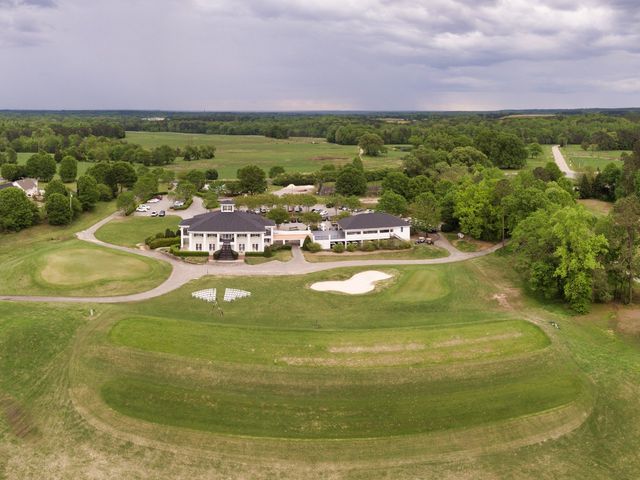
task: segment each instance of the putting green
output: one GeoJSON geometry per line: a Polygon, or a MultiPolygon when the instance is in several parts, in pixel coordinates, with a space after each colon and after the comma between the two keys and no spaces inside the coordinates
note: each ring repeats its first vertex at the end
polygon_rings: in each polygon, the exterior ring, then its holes
{"type": "Polygon", "coordinates": [[[46,282],[56,285],[72,286],[105,281],[132,280],[151,273],[152,267],[140,259],[133,256],[123,256],[109,251],[86,248],[75,248],[66,250],[50,252],[42,258],[44,265],[40,273],[41,278],[46,282]]]}
{"type": "Polygon", "coordinates": [[[422,269],[420,270],[414,270],[403,275],[395,285],[388,291],[387,296],[396,301],[401,302],[427,302],[442,298],[448,294],[450,290],[450,286],[443,270],[439,269],[422,269]]]}

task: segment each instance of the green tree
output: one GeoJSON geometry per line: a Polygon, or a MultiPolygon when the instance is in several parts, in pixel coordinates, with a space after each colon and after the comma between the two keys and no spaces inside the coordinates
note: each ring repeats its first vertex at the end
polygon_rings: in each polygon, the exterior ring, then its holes
{"type": "Polygon", "coordinates": [[[316,228],[318,224],[322,221],[322,219],[321,215],[317,212],[306,212],[301,215],[301,220],[304,224],[308,225],[313,228],[316,228]]]}
{"type": "MultiPolygon", "coordinates": [[[[97,183],[95,179],[88,175],[81,175],[77,181],[77,197],[81,205],[83,211],[87,211],[93,209],[100,198],[100,191],[97,183]]],[[[106,187],[110,194],[111,194],[110,189],[106,187]]]]}
{"type": "Polygon", "coordinates": [[[151,152],[151,163],[154,165],[166,165],[170,164],[174,162],[177,156],[176,150],[166,145],[162,145],[155,148],[151,152]]]}
{"type": "Polygon", "coordinates": [[[267,217],[275,222],[278,226],[283,223],[289,220],[289,214],[287,210],[280,207],[271,209],[267,214],[267,217]]]}
{"type": "Polygon", "coordinates": [[[532,158],[536,158],[543,154],[543,149],[542,147],[539,143],[535,142],[534,143],[530,143],[527,147],[528,152],[530,157],[532,158]]]}
{"type": "Polygon", "coordinates": [[[410,207],[414,227],[425,232],[433,228],[437,228],[440,223],[440,207],[434,193],[426,192],[416,196],[410,207]]]}
{"type": "Polygon", "coordinates": [[[124,191],[119,194],[117,198],[116,203],[118,209],[124,212],[125,215],[128,215],[134,211],[137,205],[135,195],[132,191],[124,191]]]}
{"type": "Polygon", "coordinates": [[[386,175],[382,182],[382,186],[383,192],[391,191],[400,195],[406,198],[410,198],[409,189],[409,185],[410,181],[408,176],[403,173],[399,172],[392,171],[386,175]]]}
{"type": "Polygon", "coordinates": [[[204,195],[203,197],[204,201],[204,207],[207,209],[214,209],[218,207],[219,207],[218,195],[217,195],[215,191],[211,190],[208,190],[204,195]]]}
{"type": "Polygon", "coordinates": [[[359,148],[363,150],[364,154],[368,156],[378,156],[382,153],[384,153],[387,151],[384,145],[384,140],[378,135],[374,133],[366,133],[359,138],[358,144],[359,148]]]}
{"type": "Polygon", "coordinates": [[[98,183],[97,186],[99,194],[99,200],[107,202],[113,199],[113,190],[109,186],[102,183],[98,183]]]}
{"type": "Polygon", "coordinates": [[[376,209],[379,211],[388,213],[396,215],[402,215],[407,212],[408,207],[406,199],[401,195],[392,191],[385,191],[379,199],[376,209]]]}
{"type": "Polygon", "coordinates": [[[67,155],[61,160],[58,171],[59,175],[63,182],[68,183],[75,181],[77,176],[77,169],[78,161],[73,157],[67,155]]]}
{"type": "Polygon", "coordinates": [[[73,212],[71,203],[69,198],[59,193],[54,193],[47,197],[45,204],[45,209],[49,223],[52,225],[67,225],[73,220],[73,212]]]}
{"type": "Polygon", "coordinates": [[[125,187],[130,188],[134,185],[137,180],[137,174],[134,168],[130,163],[122,161],[113,163],[111,167],[112,169],[113,180],[119,189],[121,193],[125,187]]]}
{"type": "Polygon", "coordinates": [[[272,179],[276,178],[278,175],[286,173],[284,167],[280,166],[274,166],[270,168],[269,173],[269,178],[272,179]]]}
{"type": "Polygon", "coordinates": [[[211,169],[207,169],[205,172],[205,176],[207,180],[217,180],[219,176],[217,169],[213,168],[211,169]]]}
{"type": "Polygon", "coordinates": [[[181,200],[186,202],[192,199],[195,194],[196,194],[197,190],[195,185],[188,181],[181,181],[176,188],[174,194],[177,199],[181,200]]]}
{"type": "Polygon", "coordinates": [[[64,196],[68,196],[69,191],[60,179],[55,179],[49,182],[45,188],[45,201],[53,194],[60,194],[64,196]]]}
{"type": "Polygon", "coordinates": [[[27,174],[31,177],[33,177],[45,182],[48,182],[52,179],[56,172],[57,165],[53,157],[45,153],[38,153],[33,155],[28,159],[26,164],[27,170],[27,174]]]}
{"type": "Polygon", "coordinates": [[[146,201],[154,195],[158,190],[158,181],[157,177],[150,173],[139,176],[133,188],[133,192],[139,200],[143,202],[146,201]]]}
{"type": "Polygon", "coordinates": [[[0,175],[5,179],[10,182],[12,182],[24,177],[27,176],[26,167],[22,165],[11,164],[9,163],[4,163],[0,168],[0,175]]]}
{"type": "Polygon", "coordinates": [[[365,194],[367,189],[367,179],[363,172],[362,172],[350,165],[348,165],[341,169],[336,181],[335,188],[336,193],[346,196],[361,196],[365,194]]]}
{"type": "Polygon", "coordinates": [[[205,173],[199,170],[194,170],[189,171],[183,175],[183,179],[191,183],[195,186],[198,191],[204,187],[206,181],[206,177],[205,173]]]}
{"type": "Polygon", "coordinates": [[[470,146],[466,146],[462,147],[455,147],[449,154],[449,164],[459,164],[471,167],[476,165],[487,166],[492,165],[489,159],[482,151],[470,146]]]}
{"type": "Polygon", "coordinates": [[[261,193],[267,190],[266,174],[261,168],[255,165],[248,165],[238,170],[237,175],[242,191],[251,194],[261,193]]]}
{"type": "Polygon", "coordinates": [[[640,200],[635,194],[618,200],[614,206],[613,213],[613,218],[615,225],[619,227],[621,235],[620,239],[621,245],[619,260],[624,266],[626,288],[622,299],[626,303],[631,303],[633,300],[633,288],[635,280],[639,274],[640,266],[638,260],[638,254],[640,226],[640,200]]]}
{"type": "Polygon", "coordinates": [[[38,210],[36,206],[26,195],[21,189],[14,187],[11,187],[0,190],[0,230],[5,231],[18,231],[31,226],[38,222],[39,218],[38,210]]]}

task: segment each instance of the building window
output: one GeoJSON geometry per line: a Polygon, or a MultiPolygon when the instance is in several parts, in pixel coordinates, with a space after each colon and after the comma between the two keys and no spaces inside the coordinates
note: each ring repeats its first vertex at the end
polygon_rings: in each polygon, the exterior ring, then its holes
{"type": "Polygon", "coordinates": [[[381,233],[388,233],[391,231],[388,229],[382,229],[378,231],[381,233]]]}
{"type": "Polygon", "coordinates": [[[259,249],[259,244],[253,244],[252,247],[253,247],[253,251],[258,251],[259,249]]]}
{"type": "Polygon", "coordinates": [[[363,233],[360,231],[353,231],[351,232],[346,232],[346,235],[359,235],[363,233]]]}
{"type": "Polygon", "coordinates": [[[210,243],[209,246],[209,251],[214,251],[215,245],[216,244],[210,243]]]}
{"type": "Polygon", "coordinates": [[[238,244],[238,249],[240,252],[244,252],[245,250],[245,244],[244,244],[240,243],[242,244],[238,244]]]}
{"type": "Polygon", "coordinates": [[[202,243],[196,243],[195,247],[196,251],[202,251],[202,243]]]}
{"type": "Polygon", "coordinates": [[[405,227],[400,227],[400,231],[403,232],[403,228],[405,227]]]}
{"type": "Polygon", "coordinates": [[[363,231],[363,234],[376,234],[379,232],[376,230],[367,230],[363,231]]]}
{"type": "Polygon", "coordinates": [[[201,233],[194,233],[193,236],[195,238],[202,238],[203,236],[203,234],[201,233]]]}

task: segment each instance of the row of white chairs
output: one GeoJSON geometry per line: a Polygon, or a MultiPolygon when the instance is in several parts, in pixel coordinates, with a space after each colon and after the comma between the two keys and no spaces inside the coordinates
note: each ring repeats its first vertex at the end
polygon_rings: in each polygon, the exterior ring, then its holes
{"type": "Polygon", "coordinates": [[[226,302],[231,302],[241,298],[245,298],[250,296],[251,292],[243,290],[235,289],[226,289],[225,291],[223,300],[226,302]]]}
{"type": "MultiPolygon", "coordinates": [[[[241,298],[245,298],[251,296],[251,292],[243,290],[227,288],[224,293],[223,301],[227,302],[231,302],[241,298]]],[[[214,288],[210,289],[206,289],[192,292],[192,297],[211,303],[216,302],[217,292],[218,291],[214,288]]]]}

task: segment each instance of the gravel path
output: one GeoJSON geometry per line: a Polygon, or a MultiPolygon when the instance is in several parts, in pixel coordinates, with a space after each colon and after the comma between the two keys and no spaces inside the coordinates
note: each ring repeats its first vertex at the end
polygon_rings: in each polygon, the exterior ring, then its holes
{"type": "Polygon", "coordinates": [[[554,145],[552,148],[553,157],[555,162],[560,169],[568,178],[573,179],[578,179],[578,172],[571,170],[562,153],[558,145],[554,145]]]}
{"type": "Polygon", "coordinates": [[[435,242],[436,246],[446,249],[451,254],[447,257],[421,260],[354,260],[312,263],[306,261],[299,247],[294,247],[292,251],[292,259],[287,262],[274,261],[256,265],[249,265],[242,262],[220,262],[203,265],[190,264],[156,251],[143,250],[114,245],[98,240],[95,236],[96,231],[119,214],[114,213],[85,230],[75,234],[79,239],[105,247],[127,252],[167,262],[172,265],[172,272],[168,279],[160,285],[148,291],[135,294],[109,297],[75,297],[0,295],[0,300],[9,301],[89,303],[120,303],[146,300],[160,296],[179,288],[190,281],[209,275],[220,276],[276,276],[301,275],[338,268],[353,267],[365,267],[399,265],[427,265],[460,262],[490,254],[501,248],[500,244],[479,252],[467,253],[461,252],[453,247],[443,235],[435,242]]]}

